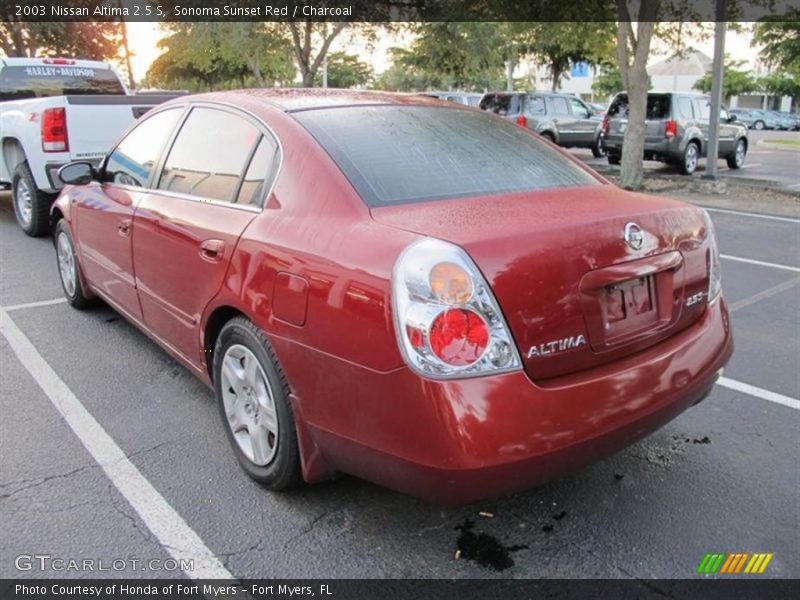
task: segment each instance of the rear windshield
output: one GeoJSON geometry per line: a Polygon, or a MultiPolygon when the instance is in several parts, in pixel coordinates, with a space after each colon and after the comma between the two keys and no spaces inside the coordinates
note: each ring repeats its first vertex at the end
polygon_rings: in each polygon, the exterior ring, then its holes
{"type": "MultiPolygon", "coordinates": [[[[670,117],[670,110],[671,94],[648,94],[646,119],[663,119],[670,117]]],[[[617,95],[611,105],[609,106],[607,114],[609,118],[627,118],[628,114],[628,98],[627,94],[622,93],[617,95]]]]}
{"type": "Polygon", "coordinates": [[[35,66],[7,66],[0,70],[0,100],[7,100],[66,95],[107,94],[125,94],[124,88],[112,70],[70,66],[33,65],[35,66]]]}
{"type": "Polygon", "coordinates": [[[481,99],[480,108],[494,113],[503,116],[510,114],[518,114],[520,111],[520,104],[521,96],[517,94],[488,94],[481,99]]]}
{"type": "Polygon", "coordinates": [[[518,126],[485,113],[456,108],[412,106],[362,106],[309,110],[295,113],[295,117],[323,146],[369,206],[375,207],[431,200],[598,184],[594,177],[518,126]]]}

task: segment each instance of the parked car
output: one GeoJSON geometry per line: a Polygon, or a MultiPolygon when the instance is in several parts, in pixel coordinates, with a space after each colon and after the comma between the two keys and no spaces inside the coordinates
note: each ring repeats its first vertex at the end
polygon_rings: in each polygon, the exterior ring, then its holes
{"type": "Polygon", "coordinates": [[[2,58],[0,64],[0,181],[11,186],[16,219],[25,233],[34,237],[50,232],[49,211],[60,185],[56,175],[59,168],[72,160],[85,159],[97,163],[131,122],[154,106],[175,96],[170,95],[129,96],[125,85],[117,72],[108,63],[60,58],[2,58]]]}
{"type": "MultiPolygon", "coordinates": [[[[690,175],[696,170],[700,158],[706,156],[710,121],[710,97],[700,94],[672,92],[649,92],[647,99],[644,156],[645,160],[657,160],[676,165],[680,173],[690,175]]],[[[743,167],[749,146],[746,127],[738,122],[723,108],[720,115],[719,134],[719,157],[726,159],[729,168],[736,169],[743,167]]],[[[628,94],[623,92],[616,95],[610,105],[603,126],[605,143],[609,164],[620,164],[624,135],[628,123],[628,94]]]]}
{"type": "Polygon", "coordinates": [[[591,149],[594,156],[599,158],[605,154],[601,138],[602,119],[594,115],[593,111],[580,98],[567,94],[540,92],[494,92],[485,94],[480,103],[480,108],[494,113],[532,130],[562,147],[578,147],[591,149]]]}
{"type": "Polygon", "coordinates": [[[773,118],[776,123],[776,128],[780,130],[784,130],[786,131],[795,129],[795,120],[791,118],[786,114],[776,110],[764,110],[763,112],[773,118]]]}
{"type": "Polygon", "coordinates": [[[719,256],[711,220],[703,209],[681,202],[623,191],[531,131],[487,113],[407,95],[277,89],[206,94],[173,100],[145,116],[122,137],[96,169],[88,160],[71,163],[59,171],[66,186],[53,208],[59,276],[68,303],[80,310],[98,296],[121,313],[214,390],[224,428],[238,462],[249,476],[273,491],[347,472],[401,491],[444,502],[463,503],[527,487],[589,463],[648,434],[707,396],[733,351],[729,320],[720,285],[719,256]]]}
{"type": "Polygon", "coordinates": [[[790,112],[786,111],[780,111],[781,116],[782,115],[790,121],[792,130],[800,130],[800,114],[790,112]]]}
{"type": "Polygon", "coordinates": [[[442,92],[433,91],[429,92],[422,92],[420,95],[458,103],[463,105],[475,107],[479,106],[480,101],[483,96],[483,93],[467,92],[442,92]]]}
{"type": "Polygon", "coordinates": [[[735,109],[730,111],[741,123],[752,129],[759,130],[769,129],[770,130],[778,128],[778,122],[774,117],[765,111],[757,109],[735,109]]]}
{"type": "Polygon", "coordinates": [[[587,104],[591,109],[595,116],[603,117],[607,109],[607,104],[592,103],[587,104]]]}

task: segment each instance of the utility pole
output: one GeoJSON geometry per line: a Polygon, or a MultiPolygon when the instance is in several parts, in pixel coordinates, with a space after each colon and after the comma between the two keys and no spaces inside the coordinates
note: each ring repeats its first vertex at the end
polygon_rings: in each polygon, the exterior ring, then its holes
{"type": "Polygon", "coordinates": [[[322,86],[325,90],[328,86],[328,67],[327,54],[323,57],[322,72],[322,86]]]}
{"type": "Polygon", "coordinates": [[[716,16],[714,57],[712,75],[712,82],[708,148],[707,149],[706,171],[703,177],[709,179],[717,179],[717,163],[719,143],[720,113],[722,105],[722,98],[724,67],[724,57],[725,37],[727,28],[726,17],[727,0],[716,0],[716,16]]]}

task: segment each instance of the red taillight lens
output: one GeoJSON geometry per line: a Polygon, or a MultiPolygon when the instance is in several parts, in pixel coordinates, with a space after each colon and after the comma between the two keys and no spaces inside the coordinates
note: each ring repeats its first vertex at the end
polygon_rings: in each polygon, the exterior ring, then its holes
{"type": "Polygon", "coordinates": [[[609,119],[606,115],[603,120],[602,127],[602,131],[604,134],[608,134],[609,130],[609,119]]]}
{"type": "Polygon", "coordinates": [[[516,124],[521,127],[527,127],[528,123],[527,124],[527,119],[524,115],[520,115],[516,120],[516,124]]]}
{"type": "Polygon", "coordinates": [[[674,137],[677,133],[677,121],[673,120],[668,120],[665,125],[665,137],[674,137]]]}
{"type": "Polygon", "coordinates": [[[432,323],[429,338],[431,349],[438,358],[448,365],[463,366],[472,364],[481,358],[488,344],[489,338],[488,324],[477,314],[469,310],[461,309],[449,309],[440,313],[432,323]]]}
{"type": "Polygon", "coordinates": [[[69,150],[65,107],[57,108],[45,109],[42,114],[41,123],[41,129],[42,147],[45,152],[61,152],[69,150]]]}

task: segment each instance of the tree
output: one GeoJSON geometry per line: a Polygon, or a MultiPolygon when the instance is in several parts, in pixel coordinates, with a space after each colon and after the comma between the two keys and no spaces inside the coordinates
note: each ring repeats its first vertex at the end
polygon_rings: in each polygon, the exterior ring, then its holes
{"type": "Polygon", "coordinates": [[[792,111],[796,110],[797,105],[800,98],[800,68],[793,73],[781,74],[773,74],[765,76],[759,79],[757,83],[760,90],[769,95],[777,97],[790,96],[792,104],[792,111]]]}
{"type": "Polygon", "coordinates": [[[591,64],[598,64],[612,58],[614,54],[614,26],[612,22],[602,21],[570,21],[566,22],[541,22],[527,23],[527,31],[520,32],[525,43],[521,46],[541,64],[548,66],[552,90],[557,92],[560,88],[562,79],[572,64],[579,62],[587,62],[591,64]]]}
{"type": "MultiPolygon", "coordinates": [[[[327,65],[328,74],[327,79],[329,87],[340,88],[349,88],[357,86],[363,86],[369,83],[373,77],[373,72],[372,67],[368,64],[359,60],[357,56],[341,52],[336,52],[328,54],[327,65]]],[[[321,85],[322,79],[321,73],[318,73],[315,81],[315,85],[321,85]]]]}
{"type": "MultiPolygon", "coordinates": [[[[610,61],[601,64],[599,67],[599,72],[595,78],[592,87],[593,92],[598,95],[605,97],[610,97],[619,92],[624,90],[625,88],[619,67],[616,63],[610,61]]],[[[647,86],[648,90],[652,88],[652,83],[649,76],[647,78],[647,86]]]]}
{"type": "Polygon", "coordinates": [[[800,68],[800,9],[792,8],[783,15],[768,17],[756,24],[755,29],[754,41],[764,46],[760,53],[762,57],[768,64],[786,70],[796,69],[800,68]]]}
{"type": "MultiPolygon", "coordinates": [[[[122,38],[122,31],[119,23],[110,22],[22,22],[16,17],[12,3],[3,3],[0,13],[0,46],[5,54],[11,57],[63,56],[89,58],[100,60],[114,58],[119,54],[122,38]]],[[[76,7],[93,5],[95,3],[84,0],[76,0],[70,4],[76,7]]]]}
{"type": "MultiPolygon", "coordinates": [[[[729,60],[725,62],[723,76],[723,96],[727,104],[732,96],[735,96],[752,93],[758,91],[759,85],[758,81],[750,72],[738,69],[744,64],[743,61],[731,61],[729,60]]],[[[711,93],[712,83],[712,73],[707,73],[695,82],[694,89],[707,93],[711,93]]]]}
{"type": "Polygon", "coordinates": [[[184,88],[194,91],[205,89],[271,85],[292,81],[295,75],[285,30],[272,23],[248,22],[231,23],[219,22],[205,22],[189,23],[176,22],[163,25],[171,34],[159,42],[162,53],[153,63],[148,71],[146,84],[163,87],[184,88]]]}

